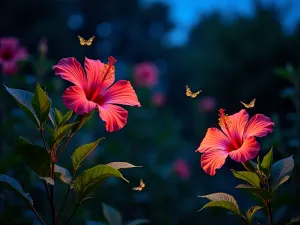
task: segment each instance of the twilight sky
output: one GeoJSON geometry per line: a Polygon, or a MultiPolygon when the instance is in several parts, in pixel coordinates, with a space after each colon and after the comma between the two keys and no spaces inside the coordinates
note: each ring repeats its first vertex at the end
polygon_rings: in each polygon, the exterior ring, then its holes
{"type": "MultiPolygon", "coordinates": [[[[209,12],[217,10],[221,12],[225,15],[236,14],[240,14],[247,15],[251,16],[253,11],[252,0],[140,0],[142,5],[146,6],[154,2],[163,2],[169,4],[171,7],[171,20],[174,21],[177,27],[170,35],[170,39],[173,44],[179,44],[184,43],[187,37],[187,33],[193,25],[198,19],[202,15],[209,12]]],[[[300,18],[300,0],[263,0],[266,4],[271,3],[281,6],[289,2],[293,2],[292,10],[288,13],[287,17],[283,20],[283,24],[284,24],[287,30],[291,30],[296,21],[300,18]]]]}

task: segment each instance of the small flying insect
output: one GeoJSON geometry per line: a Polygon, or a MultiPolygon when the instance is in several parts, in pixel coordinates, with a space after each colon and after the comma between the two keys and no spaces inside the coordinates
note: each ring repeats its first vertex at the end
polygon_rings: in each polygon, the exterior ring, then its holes
{"type": "Polygon", "coordinates": [[[200,90],[196,92],[192,92],[190,88],[186,85],[186,96],[193,98],[194,98],[203,90],[200,90]]]}
{"type": "Polygon", "coordinates": [[[240,102],[245,106],[243,107],[249,108],[253,108],[255,106],[256,98],[254,98],[249,104],[245,103],[241,101],[240,102]]]}
{"type": "Polygon", "coordinates": [[[92,45],[94,38],[95,40],[95,36],[93,36],[87,40],[86,40],[80,36],[78,34],[78,38],[80,42],[80,45],[85,46],[83,45],[90,46],[91,46],[91,43],[92,45]]]}
{"type": "Polygon", "coordinates": [[[137,187],[132,188],[132,190],[142,191],[144,189],[145,185],[145,184],[141,178],[140,183],[141,184],[137,187]]]}

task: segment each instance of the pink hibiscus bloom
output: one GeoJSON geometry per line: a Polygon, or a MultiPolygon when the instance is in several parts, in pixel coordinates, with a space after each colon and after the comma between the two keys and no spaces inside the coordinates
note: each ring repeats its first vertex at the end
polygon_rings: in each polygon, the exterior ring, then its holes
{"type": "Polygon", "coordinates": [[[141,87],[152,87],[156,85],[158,80],[158,70],[156,66],[153,63],[149,62],[142,62],[144,63],[137,64],[134,69],[134,79],[136,84],[141,87]]]}
{"type": "Polygon", "coordinates": [[[27,52],[25,48],[20,47],[18,39],[17,39],[13,37],[3,37],[1,38],[0,39],[0,64],[2,67],[2,72],[6,75],[11,75],[16,73],[18,69],[17,64],[18,61],[26,59],[28,55],[27,52]]]}
{"type": "Polygon", "coordinates": [[[115,80],[115,70],[114,65],[116,61],[113,57],[109,57],[109,64],[104,64],[99,60],[93,60],[85,58],[85,73],[79,62],[74,57],[61,59],[57,65],[53,66],[56,75],[60,75],[64,79],[73,83],[75,85],[66,89],[63,94],[62,99],[66,107],[71,110],[80,115],[88,113],[95,109],[99,111],[99,116],[106,124],[107,131],[111,132],[116,131],[124,127],[127,123],[128,111],[115,104],[135,106],[141,107],[136,94],[129,81],[121,80],[113,84],[115,80]]]}
{"type": "Polygon", "coordinates": [[[190,177],[190,168],[188,164],[186,163],[187,162],[181,159],[179,159],[174,162],[173,168],[175,172],[181,179],[186,180],[190,177]]]}
{"type": "Polygon", "coordinates": [[[257,156],[260,149],[260,146],[254,137],[261,137],[265,136],[269,133],[272,132],[274,124],[269,117],[267,117],[262,114],[257,114],[248,121],[249,117],[248,113],[243,109],[239,112],[229,116],[224,114],[224,109],[219,109],[219,123],[221,130],[214,128],[209,128],[204,138],[196,152],[204,153],[201,157],[201,166],[206,173],[212,176],[216,174],[216,169],[219,169],[223,166],[228,155],[232,159],[238,162],[245,162],[254,158],[257,156]]]}

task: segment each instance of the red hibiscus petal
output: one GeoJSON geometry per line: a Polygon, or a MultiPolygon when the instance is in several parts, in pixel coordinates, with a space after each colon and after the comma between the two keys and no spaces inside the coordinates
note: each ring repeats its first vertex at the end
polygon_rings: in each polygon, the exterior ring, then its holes
{"type": "Polygon", "coordinates": [[[134,90],[129,81],[121,80],[117,82],[104,92],[102,96],[103,96],[105,103],[127,105],[140,107],[141,105],[134,90]]]}
{"type": "Polygon", "coordinates": [[[100,118],[104,121],[105,121],[106,125],[105,126],[107,131],[111,132],[119,130],[125,126],[127,122],[128,112],[124,109],[122,107],[110,104],[106,104],[101,106],[98,105],[99,113],[100,118]]]}
{"type": "Polygon", "coordinates": [[[202,153],[212,149],[228,150],[233,149],[232,145],[230,141],[223,132],[216,128],[208,128],[207,132],[205,136],[200,145],[196,151],[202,153]]]}
{"type": "Polygon", "coordinates": [[[52,67],[55,71],[55,75],[59,75],[64,79],[71,82],[82,89],[85,87],[86,83],[86,77],[84,72],[83,69],[80,64],[74,57],[69,57],[71,58],[64,58],[60,60],[58,64],[52,67]]]}
{"type": "Polygon", "coordinates": [[[99,85],[101,85],[100,93],[104,92],[108,87],[112,85],[115,80],[115,77],[114,72],[112,69],[110,73],[106,78],[106,80],[102,82],[102,76],[104,75],[105,71],[106,68],[104,62],[103,64],[100,60],[96,60],[88,59],[86,56],[85,60],[85,64],[84,64],[87,75],[88,83],[87,90],[90,91],[96,90],[99,85]]]}
{"type": "MultiPolygon", "coordinates": [[[[229,116],[230,120],[229,121],[229,129],[231,133],[232,137],[236,142],[239,146],[242,142],[243,134],[244,130],[249,118],[249,116],[245,109],[243,109],[239,111],[239,112],[229,116]]],[[[222,131],[227,135],[229,134],[225,128],[226,127],[221,127],[222,131]]]]}
{"type": "Polygon", "coordinates": [[[245,140],[240,148],[236,150],[231,151],[229,154],[230,158],[238,162],[245,162],[254,158],[257,156],[260,149],[260,145],[252,135],[245,140]]]}
{"type": "Polygon", "coordinates": [[[72,110],[76,113],[81,115],[82,114],[91,112],[93,109],[97,108],[97,104],[91,101],[88,101],[84,92],[84,90],[77,86],[71,86],[65,90],[63,94],[62,99],[64,103],[67,108],[72,110]]]}
{"type": "Polygon", "coordinates": [[[201,157],[201,166],[205,172],[206,173],[212,176],[214,176],[216,173],[216,169],[220,169],[224,164],[228,155],[229,154],[225,151],[216,149],[214,150],[206,151],[201,157]]]}
{"type": "Polygon", "coordinates": [[[272,132],[274,124],[269,117],[264,116],[266,115],[261,114],[257,114],[251,118],[247,124],[244,131],[244,139],[245,139],[250,136],[261,137],[263,137],[272,132]]]}

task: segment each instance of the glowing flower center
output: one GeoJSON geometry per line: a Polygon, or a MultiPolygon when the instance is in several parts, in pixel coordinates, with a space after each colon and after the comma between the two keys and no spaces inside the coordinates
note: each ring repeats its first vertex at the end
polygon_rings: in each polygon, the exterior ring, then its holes
{"type": "Polygon", "coordinates": [[[100,94],[101,86],[105,80],[110,79],[112,78],[114,71],[114,64],[116,63],[116,59],[115,61],[114,57],[110,56],[108,59],[109,63],[104,65],[103,73],[101,75],[102,80],[101,81],[97,88],[90,99],[90,101],[95,101],[99,95],[100,94]]]}
{"type": "Polygon", "coordinates": [[[238,149],[239,147],[239,146],[235,140],[232,136],[231,132],[230,132],[229,128],[231,124],[231,122],[230,117],[226,114],[224,113],[225,111],[222,107],[219,111],[219,126],[225,128],[232,143],[235,148],[238,149]]]}

